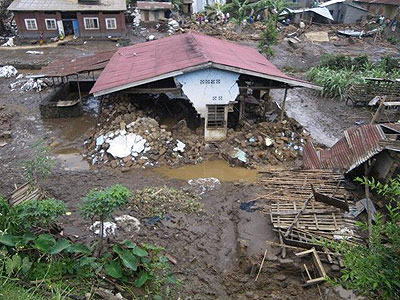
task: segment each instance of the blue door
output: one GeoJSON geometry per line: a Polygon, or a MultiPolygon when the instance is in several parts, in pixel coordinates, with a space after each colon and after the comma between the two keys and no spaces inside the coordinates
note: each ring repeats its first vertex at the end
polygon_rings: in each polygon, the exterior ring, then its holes
{"type": "Polygon", "coordinates": [[[75,37],[79,37],[80,35],[78,21],[79,20],[75,19],[73,21],[72,19],[73,27],[74,35],[75,37]]]}

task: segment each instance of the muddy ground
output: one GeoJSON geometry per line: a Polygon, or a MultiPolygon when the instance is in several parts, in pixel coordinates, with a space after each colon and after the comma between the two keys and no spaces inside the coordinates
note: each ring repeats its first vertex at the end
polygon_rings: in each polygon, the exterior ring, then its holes
{"type": "MultiPolygon", "coordinates": [[[[240,209],[240,203],[254,200],[263,188],[256,182],[242,182],[222,182],[220,187],[203,195],[201,200],[205,208],[204,213],[190,215],[171,212],[169,220],[147,225],[148,217],[130,207],[118,214],[128,214],[141,219],[141,229],[136,235],[122,230],[112,239],[121,240],[126,238],[154,243],[166,247],[166,252],[177,259],[177,264],[172,267],[177,278],[184,281],[178,294],[184,299],[315,299],[320,296],[316,287],[302,288],[301,264],[291,259],[280,259],[279,249],[269,247],[266,262],[258,282],[250,275],[252,264],[259,264],[265,249],[264,240],[277,240],[267,217],[259,212],[247,212],[240,209]]],[[[11,130],[13,137],[6,146],[0,148],[0,194],[7,195],[15,185],[23,183],[21,161],[28,158],[31,152],[29,145],[42,138],[52,146],[54,155],[58,162],[53,175],[43,186],[53,196],[66,202],[71,215],[64,217],[61,223],[66,235],[76,235],[79,241],[88,241],[92,239],[88,222],[82,220],[77,211],[77,205],[82,197],[92,188],[103,187],[118,183],[135,190],[148,186],[160,187],[165,185],[180,188],[188,186],[186,181],[161,176],[153,171],[139,169],[125,173],[104,169],[93,169],[80,162],[79,156],[86,130],[95,124],[95,117],[89,113],[79,119],[41,120],[39,112],[40,97],[34,92],[10,91],[9,86],[15,79],[0,79],[0,121],[3,117],[6,122],[0,124],[0,130],[11,130]],[[78,161],[71,162],[69,154],[78,161]]],[[[321,144],[330,145],[340,138],[343,130],[359,120],[368,120],[372,114],[367,110],[345,106],[343,102],[322,98],[310,91],[294,89],[289,92],[287,107],[289,116],[296,118],[311,134],[314,139],[321,144]]],[[[43,48],[44,55],[28,55],[25,49],[13,50],[0,48],[0,64],[11,62],[19,64],[42,65],[62,57],[75,57],[115,48],[115,41],[87,41],[86,44],[43,48]]],[[[294,53],[285,41],[276,47],[276,55],[273,60],[279,67],[293,70],[293,66],[306,69],[317,61],[319,56],[325,51],[336,52],[337,47],[333,45],[322,45],[308,43],[306,47],[311,51],[294,53]]],[[[382,47],[377,50],[361,44],[354,44],[351,52],[373,54],[391,52],[393,48],[382,47]]],[[[328,290],[333,290],[326,299],[347,299],[351,297],[324,284],[321,288],[323,296],[328,290]]],[[[272,94],[278,103],[283,97],[280,90],[272,94]]]]}

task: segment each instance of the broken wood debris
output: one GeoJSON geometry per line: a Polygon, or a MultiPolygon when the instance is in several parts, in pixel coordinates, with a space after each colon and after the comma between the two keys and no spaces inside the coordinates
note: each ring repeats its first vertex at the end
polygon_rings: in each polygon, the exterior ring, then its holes
{"type": "Polygon", "coordinates": [[[359,243],[361,239],[356,233],[356,221],[344,214],[349,208],[348,199],[352,199],[344,187],[345,180],[342,174],[333,171],[323,170],[275,170],[273,171],[260,172],[266,193],[258,197],[267,203],[263,209],[264,213],[269,214],[274,229],[279,235],[281,244],[296,246],[306,249],[314,248],[323,251],[325,242],[331,243],[337,241],[343,240],[351,244],[359,243]]]}
{"type": "Polygon", "coordinates": [[[314,265],[320,277],[312,278],[310,273],[306,265],[305,263],[304,266],[306,272],[309,279],[306,281],[306,285],[310,285],[319,283],[324,281],[326,276],[326,273],[324,268],[317,253],[315,248],[312,248],[312,249],[301,252],[295,254],[296,256],[301,257],[311,254],[313,259],[314,265]]]}
{"type": "Polygon", "coordinates": [[[10,206],[14,206],[25,202],[28,201],[36,199],[39,200],[46,198],[46,195],[43,190],[40,189],[36,184],[27,182],[19,187],[16,187],[14,191],[9,194],[6,198],[10,206]]]}

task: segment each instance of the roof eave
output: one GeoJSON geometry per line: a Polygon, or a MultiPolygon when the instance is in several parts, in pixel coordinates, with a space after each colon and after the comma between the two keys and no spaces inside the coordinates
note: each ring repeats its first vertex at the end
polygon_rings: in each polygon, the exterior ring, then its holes
{"type": "Polygon", "coordinates": [[[303,87],[317,90],[322,91],[323,87],[310,83],[298,80],[269,75],[240,68],[228,66],[220,64],[212,63],[212,67],[217,68],[223,70],[230,71],[242,74],[258,77],[282,82],[290,85],[293,87],[303,87]]]}
{"type": "Polygon", "coordinates": [[[168,78],[176,76],[185,74],[186,73],[204,69],[209,68],[212,64],[208,62],[195,66],[193,66],[179,70],[163,74],[150,78],[141,80],[115,87],[96,92],[89,91],[96,97],[101,96],[109,94],[130,88],[149,83],[168,78]]]}

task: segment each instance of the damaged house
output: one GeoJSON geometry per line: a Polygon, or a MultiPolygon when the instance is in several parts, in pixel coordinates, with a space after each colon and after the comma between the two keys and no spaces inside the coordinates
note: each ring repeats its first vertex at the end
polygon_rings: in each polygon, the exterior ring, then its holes
{"type": "Polygon", "coordinates": [[[305,144],[303,156],[305,169],[325,169],[342,171],[350,177],[361,176],[365,175],[365,170],[368,169],[368,174],[377,179],[384,181],[399,174],[400,153],[400,124],[384,123],[380,124],[371,124],[354,127],[347,129],[344,133],[344,137],[337,141],[331,148],[317,151],[312,143],[305,144]]]}
{"type": "Polygon", "coordinates": [[[76,37],[118,37],[125,36],[126,32],[125,19],[124,13],[126,9],[126,0],[22,0],[14,0],[8,8],[14,14],[19,36],[23,38],[38,38],[42,32],[45,38],[50,38],[58,36],[72,34],[76,37]]]}
{"type": "Polygon", "coordinates": [[[289,89],[295,87],[302,87],[320,89],[318,86],[286,75],[282,72],[255,49],[193,32],[177,35],[158,40],[121,48],[115,53],[91,90],[94,96],[103,96],[118,93],[135,95],[142,94],[174,94],[176,98],[184,99],[186,105],[195,110],[199,119],[204,120],[204,132],[206,141],[220,141],[226,138],[228,124],[240,122],[249,103],[263,103],[264,99],[268,99],[270,89],[286,89],[285,98],[289,89]]]}

